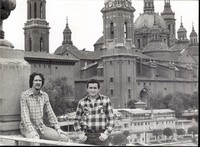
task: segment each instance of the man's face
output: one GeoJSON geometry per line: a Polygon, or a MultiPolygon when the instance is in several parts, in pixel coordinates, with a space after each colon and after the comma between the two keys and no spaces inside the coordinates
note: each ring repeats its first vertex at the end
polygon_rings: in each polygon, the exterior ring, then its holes
{"type": "Polygon", "coordinates": [[[34,77],[32,89],[33,88],[37,90],[40,90],[42,86],[42,80],[40,76],[38,75],[37,75],[34,77]]]}
{"type": "Polygon", "coordinates": [[[93,97],[95,97],[99,92],[98,84],[96,83],[89,83],[87,90],[88,94],[93,97]]]}

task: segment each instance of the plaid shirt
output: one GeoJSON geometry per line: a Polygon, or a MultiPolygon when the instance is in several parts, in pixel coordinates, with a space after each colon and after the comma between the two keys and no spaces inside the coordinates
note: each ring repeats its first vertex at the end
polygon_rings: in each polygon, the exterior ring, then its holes
{"type": "Polygon", "coordinates": [[[43,128],[45,125],[43,121],[43,117],[45,111],[48,115],[49,121],[54,128],[57,129],[61,127],[58,124],[57,118],[56,117],[51,107],[47,93],[44,92],[40,90],[38,97],[35,97],[33,94],[32,88],[28,90],[23,92],[22,93],[20,100],[21,112],[21,118],[20,127],[21,131],[22,129],[28,132],[30,132],[36,129],[36,130],[40,130],[41,133],[43,133],[43,128]]]}
{"type": "Polygon", "coordinates": [[[110,99],[106,96],[99,94],[99,96],[96,100],[93,106],[89,97],[90,96],[87,96],[80,100],[77,107],[75,119],[74,124],[74,129],[77,131],[89,129],[96,130],[105,130],[112,131],[114,124],[114,116],[112,107],[110,101],[110,99]]]}

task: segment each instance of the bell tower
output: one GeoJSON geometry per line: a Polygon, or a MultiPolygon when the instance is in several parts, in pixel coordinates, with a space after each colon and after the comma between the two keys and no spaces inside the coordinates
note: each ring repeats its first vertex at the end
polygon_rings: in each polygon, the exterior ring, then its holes
{"type": "Polygon", "coordinates": [[[46,0],[27,0],[27,21],[25,24],[24,30],[25,38],[25,51],[44,52],[50,53],[49,52],[49,29],[50,29],[49,25],[46,20],[46,0]]]}
{"type": "Polygon", "coordinates": [[[173,12],[172,11],[170,3],[170,0],[164,0],[164,10],[161,14],[161,15],[165,21],[168,29],[170,33],[169,40],[170,38],[169,47],[170,47],[174,45],[176,40],[176,24],[175,13],[173,12]]]}
{"type": "Polygon", "coordinates": [[[102,60],[103,58],[104,80],[104,86],[105,94],[109,96],[115,108],[126,108],[127,102],[131,99],[135,99],[136,91],[136,85],[135,87],[136,79],[136,63],[135,59],[136,57],[134,53],[135,49],[134,40],[134,29],[133,22],[134,14],[133,14],[135,10],[132,6],[131,0],[105,0],[104,7],[101,11],[103,14],[103,53],[102,60]]]}

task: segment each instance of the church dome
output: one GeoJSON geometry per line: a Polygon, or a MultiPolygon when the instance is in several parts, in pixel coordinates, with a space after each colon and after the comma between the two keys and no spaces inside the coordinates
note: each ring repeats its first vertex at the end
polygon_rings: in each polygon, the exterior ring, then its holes
{"type": "Polygon", "coordinates": [[[194,28],[190,34],[190,37],[197,37],[197,33],[194,31],[194,28]]]}
{"type": "Polygon", "coordinates": [[[184,27],[180,27],[177,32],[187,32],[185,28],[184,27]]]}
{"type": "Polygon", "coordinates": [[[103,44],[103,36],[102,36],[96,41],[95,45],[99,44],[103,44]]]}
{"type": "Polygon", "coordinates": [[[158,26],[158,27],[162,28],[166,28],[166,24],[163,18],[163,16],[162,18],[159,14],[152,12],[150,13],[144,13],[139,16],[136,20],[134,25],[135,27],[135,29],[139,29],[144,27],[151,28],[153,27],[154,23],[155,21],[156,23],[158,26]]]}
{"type": "Polygon", "coordinates": [[[60,55],[64,55],[62,54],[67,50],[77,50],[78,52],[78,48],[72,44],[64,44],[60,46],[55,50],[54,54],[60,55]]]}
{"type": "Polygon", "coordinates": [[[154,42],[149,42],[145,47],[143,51],[143,53],[152,52],[157,51],[155,52],[160,51],[169,51],[169,49],[167,45],[167,44],[164,43],[159,41],[152,41],[154,42]]]}

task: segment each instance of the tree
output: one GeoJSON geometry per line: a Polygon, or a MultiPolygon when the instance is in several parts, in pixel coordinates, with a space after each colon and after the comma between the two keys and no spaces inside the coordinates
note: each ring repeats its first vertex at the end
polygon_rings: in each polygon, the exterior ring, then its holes
{"type": "Polygon", "coordinates": [[[163,135],[164,135],[168,138],[170,138],[168,137],[173,135],[173,132],[171,128],[165,128],[163,131],[163,135]]]}
{"type": "Polygon", "coordinates": [[[161,136],[163,132],[162,131],[161,129],[154,129],[152,133],[154,137],[155,135],[156,137],[156,141],[160,135],[161,136]]]}
{"type": "Polygon", "coordinates": [[[188,130],[188,134],[194,134],[192,135],[197,134],[198,134],[198,127],[196,126],[191,126],[193,127],[189,127],[188,130]]]}
{"type": "Polygon", "coordinates": [[[43,89],[49,96],[50,102],[53,110],[56,116],[62,115],[65,114],[70,111],[71,113],[71,108],[72,106],[70,101],[69,103],[69,98],[72,98],[74,96],[74,92],[72,86],[71,87],[68,83],[68,79],[65,77],[61,77],[63,78],[53,79],[49,79],[47,83],[44,85],[43,89]]]}
{"type": "Polygon", "coordinates": [[[163,109],[163,94],[162,93],[158,93],[156,94],[152,96],[154,97],[150,97],[149,103],[149,107],[155,109],[163,109]]]}
{"type": "Polygon", "coordinates": [[[112,145],[113,145],[116,146],[114,145],[121,146],[127,146],[125,145],[129,143],[126,135],[130,133],[124,132],[126,133],[121,134],[123,133],[117,134],[116,133],[113,137],[112,141],[112,145]]]}
{"type": "Polygon", "coordinates": [[[179,97],[176,96],[172,98],[169,104],[169,109],[171,109],[175,111],[175,115],[177,118],[181,118],[179,117],[181,116],[184,109],[183,108],[183,100],[179,97]]]}
{"type": "Polygon", "coordinates": [[[136,104],[137,100],[129,100],[127,104],[127,107],[133,109],[137,108],[135,106],[135,102],[136,104]]]}
{"type": "Polygon", "coordinates": [[[182,128],[178,129],[177,130],[177,135],[179,136],[182,135],[180,136],[185,135],[185,130],[182,128]]]}

